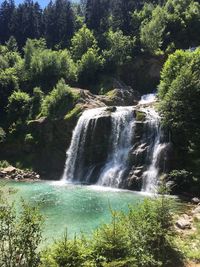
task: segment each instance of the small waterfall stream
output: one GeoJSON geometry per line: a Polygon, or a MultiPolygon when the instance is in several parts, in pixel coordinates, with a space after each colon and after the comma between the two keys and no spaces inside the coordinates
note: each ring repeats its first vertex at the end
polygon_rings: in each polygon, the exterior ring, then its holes
{"type": "Polygon", "coordinates": [[[160,118],[155,110],[151,108],[144,109],[147,115],[146,118],[148,126],[154,134],[154,139],[150,147],[149,154],[150,152],[150,163],[147,168],[147,170],[142,174],[143,178],[142,191],[147,192],[156,192],[157,190],[158,184],[159,168],[159,164],[160,156],[162,152],[165,148],[166,147],[166,143],[162,143],[161,140],[160,118]]]}
{"type": "Polygon", "coordinates": [[[77,182],[102,185],[103,186],[129,188],[127,185],[130,178],[131,169],[138,173],[142,170],[141,177],[138,178],[142,179],[142,184],[140,190],[148,192],[155,192],[158,185],[158,177],[163,170],[160,167],[161,156],[167,144],[161,140],[160,118],[153,108],[147,105],[155,102],[155,95],[151,94],[142,98],[137,107],[128,107],[98,108],[85,111],[79,119],[72,136],[71,144],[67,152],[67,156],[64,173],[62,179],[70,181],[77,182]],[[136,121],[136,114],[137,110],[145,114],[145,121],[136,121]],[[141,157],[140,152],[145,146],[145,154],[141,157]],[[137,129],[139,127],[143,130],[139,135],[137,129]]]}

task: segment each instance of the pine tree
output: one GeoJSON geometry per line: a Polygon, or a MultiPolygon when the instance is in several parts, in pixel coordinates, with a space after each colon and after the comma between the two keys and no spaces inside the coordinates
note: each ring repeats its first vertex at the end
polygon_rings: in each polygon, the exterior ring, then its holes
{"type": "Polygon", "coordinates": [[[110,0],[88,0],[86,6],[86,23],[88,28],[93,30],[97,33],[99,34],[103,33],[107,30],[109,25],[108,20],[110,8],[110,0]]]}
{"type": "Polygon", "coordinates": [[[45,37],[47,41],[48,46],[53,47],[58,44],[61,48],[69,46],[70,39],[71,39],[74,33],[75,21],[75,19],[71,4],[69,0],[57,0],[53,4],[52,0],[44,11],[45,34],[45,37]]]}
{"type": "Polygon", "coordinates": [[[14,30],[13,34],[17,41],[20,48],[22,48],[24,45],[27,39],[28,38],[35,39],[33,38],[39,39],[42,35],[42,11],[38,3],[36,1],[35,3],[31,0],[25,0],[25,2],[24,3],[19,5],[13,17],[14,30]]]}
{"type": "Polygon", "coordinates": [[[15,9],[15,5],[13,0],[6,0],[4,1],[3,1],[0,7],[0,41],[1,43],[5,43],[8,40],[12,33],[12,26],[13,28],[12,22],[13,16],[15,9]]]}

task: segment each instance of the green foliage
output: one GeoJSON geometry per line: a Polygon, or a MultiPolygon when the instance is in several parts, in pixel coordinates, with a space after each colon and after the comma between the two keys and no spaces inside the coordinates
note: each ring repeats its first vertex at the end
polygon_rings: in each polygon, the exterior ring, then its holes
{"type": "Polygon", "coordinates": [[[39,254],[37,250],[38,246],[41,241],[41,232],[43,221],[42,216],[38,212],[37,208],[32,208],[23,202],[22,203],[22,209],[19,216],[17,216],[16,211],[13,205],[10,205],[6,202],[1,202],[0,211],[0,264],[2,267],[19,266],[30,267],[28,266],[34,267],[38,266],[39,260],[39,254]]]}
{"type": "Polygon", "coordinates": [[[78,61],[78,77],[79,83],[83,85],[84,86],[89,86],[93,84],[94,84],[98,77],[99,72],[101,71],[104,63],[104,59],[99,55],[98,50],[99,49],[94,48],[90,48],[82,57],[80,61],[78,61]]]}
{"type": "Polygon", "coordinates": [[[112,222],[107,225],[103,225],[96,231],[91,239],[87,239],[83,237],[80,239],[69,240],[65,237],[43,253],[41,260],[41,267],[47,266],[52,267],[70,266],[79,267],[83,266],[104,267],[133,267],[139,266],[143,267],[156,266],[170,266],[170,260],[173,262],[181,256],[174,254],[174,245],[171,238],[174,234],[171,225],[172,227],[171,201],[163,196],[162,196],[157,199],[147,199],[141,204],[136,209],[130,206],[128,214],[112,212],[112,222]]]}
{"type": "Polygon", "coordinates": [[[175,53],[175,56],[169,57],[169,58],[163,70],[161,83],[159,87],[159,94],[162,100],[160,106],[160,110],[163,116],[163,122],[166,126],[170,127],[175,134],[181,133],[183,141],[185,138],[185,146],[189,145],[190,141],[195,144],[199,144],[200,124],[199,110],[200,102],[200,85],[199,80],[200,70],[199,65],[200,51],[198,48],[195,52],[185,53],[175,53]],[[181,57],[181,62],[176,60],[181,57]],[[170,68],[174,69],[173,73],[170,68]]]}
{"type": "Polygon", "coordinates": [[[31,133],[27,133],[29,134],[26,134],[24,140],[25,144],[34,144],[35,143],[34,138],[31,133]]]}
{"type": "Polygon", "coordinates": [[[19,121],[20,122],[24,122],[29,118],[31,103],[31,98],[27,93],[19,91],[14,91],[8,100],[8,106],[7,106],[9,121],[12,122],[10,123],[19,121]]]}
{"type": "Polygon", "coordinates": [[[0,168],[5,168],[9,166],[10,166],[9,162],[5,160],[1,160],[0,163],[0,168]]]}
{"type": "Polygon", "coordinates": [[[128,233],[124,230],[124,222],[120,220],[119,219],[119,215],[118,215],[114,212],[112,212],[112,220],[111,224],[107,225],[104,225],[98,229],[94,235],[93,252],[94,256],[94,258],[95,256],[97,263],[99,259],[105,259],[106,262],[111,262],[115,260],[125,259],[126,257],[130,256],[130,241],[128,237],[128,233]]]}
{"type": "Polygon", "coordinates": [[[79,96],[78,94],[74,94],[71,90],[69,86],[67,85],[66,84],[64,80],[60,80],[54,89],[45,97],[43,102],[42,104],[42,108],[41,115],[46,116],[52,118],[59,118],[64,116],[73,106],[79,96]]]}
{"type": "Polygon", "coordinates": [[[160,99],[164,99],[165,96],[167,92],[168,92],[173,81],[179,74],[181,70],[181,69],[185,64],[190,62],[191,57],[192,53],[189,51],[177,50],[177,51],[169,56],[167,61],[165,63],[161,73],[161,78],[159,86],[158,94],[160,99]]]}
{"type": "Polygon", "coordinates": [[[74,60],[80,60],[83,55],[87,52],[89,48],[94,48],[97,46],[97,42],[92,31],[89,30],[85,24],[84,24],[82,28],[77,32],[76,32],[71,41],[72,45],[71,50],[72,55],[74,60]]]}
{"type": "Polygon", "coordinates": [[[70,53],[66,50],[53,51],[45,48],[45,43],[43,39],[38,41],[34,40],[28,40],[24,49],[25,53],[25,70],[32,84],[37,85],[35,86],[40,86],[48,92],[58,81],[58,80],[62,78],[69,82],[72,82],[76,80],[76,66],[71,58],[70,53]]]}
{"type": "Polygon", "coordinates": [[[159,52],[163,42],[163,35],[165,28],[165,13],[164,13],[162,8],[158,6],[153,11],[151,20],[146,23],[144,22],[141,27],[141,33],[140,37],[142,45],[148,49],[152,54],[159,52]]]}
{"type": "Polygon", "coordinates": [[[174,170],[170,172],[167,176],[167,179],[173,183],[173,187],[172,189],[173,193],[178,193],[184,191],[189,191],[191,186],[194,179],[194,178],[192,173],[188,171],[183,169],[184,170],[174,170]]]}
{"type": "Polygon", "coordinates": [[[68,112],[64,118],[66,120],[70,120],[75,117],[77,118],[81,113],[82,109],[82,106],[77,104],[73,109],[68,112]]]}
{"type": "Polygon", "coordinates": [[[42,102],[44,97],[44,93],[42,91],[39,87],[37,87],[33,89],[32,103],[31,112],[31,116],[33,119],[37,117],[37,115],[39,115],[41,111],[42,102]]]}
{"type": "Polygon", "coordinates": [[[107,62],[107,64],[110,64],[115,66],[115,68],[123,65],[132,60],[133,53],[133,49],[135,44],[135,39],[128,36],[123,35],[123,32],[119,30],[120,31],[113,32],[111,29],[107,34],[107,49],[103,51],[103,55],[105,58],[107,62]]]}
{"type": "Polygon", "coordinates": [[[0,143],[4,142],[6,137],[6,134],[3,128],[1,126],[0,129],[0,143]]]}

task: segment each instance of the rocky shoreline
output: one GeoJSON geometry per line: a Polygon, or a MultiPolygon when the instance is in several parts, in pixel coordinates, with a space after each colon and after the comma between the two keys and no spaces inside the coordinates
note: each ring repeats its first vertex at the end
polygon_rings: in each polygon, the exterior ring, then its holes
{"type": "Polygon", "coordinates": [[[40,175],[35,172],[31,170],[23,170],[16,168],[12,166],[8,166],[8,167],[0,169],[0,179],[10,180],[21,181],[36,181],[40,180],[40,175]]]}

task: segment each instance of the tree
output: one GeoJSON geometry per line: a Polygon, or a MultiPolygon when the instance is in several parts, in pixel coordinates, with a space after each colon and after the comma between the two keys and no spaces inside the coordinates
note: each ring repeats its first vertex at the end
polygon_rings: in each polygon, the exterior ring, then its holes
{"type": "Polygon", "coordinates": [[[140,38],[142,45],[149,50],[153,54],[157,52],[161,49],[163,42],[164,36],[163,36],[165,29],[165,13],[164,13],[162,8],[158,6],[153,10],[151,20],[146,23],[144,22],[141,27],[141,31],[140,38]]]}
{"type": "Polygon", "coordinates": [[[27,93],[19,91],[14,91],[10,97],[8,99],[8,104],[7,108],[8,116],[10,123],[17,122],[24,123],[28,118],[30,114],[31,100],[31,98],[27,93]]]}
{"type": "Polygon", "coordinates": [[[53,4],[52,0],[45,9],[44,12],[45,34],[45,37],[47,41],[48,46],[53,47],[57,45],[61,48],[64,48],[68,46],[71,39],[74,33],[75,21],[74,13],[73,12],[70,1],[68,0],[56,0],[53,4]]]}
{"type": "Polygon", "coordinates": [[[174,65],[170,62],[171,58],[174,59],[174,57],[169,58],[163,71],[162,76],[161,84],[159,88],[160,94],[159,94],[162,100],[160,106],[160,110],[163,117],[163,123],[171,129],[175,136],[181,136],[181,139],[185,142],[184,144],[186,147],[190,145],[190,142],[192,142],[198,146],[200,143],[199,135],[200,137],[200,118],[199,114],[200,98],[200,83],[199,79],[200,71],[199,65],[200,67],[200,50],[198,49],[197,51],[188,53],[183,53],[185,56],[185,63],[182,59],[182,66],[178,67],[176,60],[174,65]],[[170,77],[165,72],[166,69],[167,71],[170,64],[175,71],[175,75],[170,77]],[[168,90],[164,89],[166,84],[168,85],[168,90]]]}
{"type": "Polygon", "coordinates": [[[107,49],[103,51],[103,54],[105,58],[107,63],[111,69],[113,68],[115,69],[131,61],[133,54],[133,50],[135,43],[135,39],[130,37],[131,36],[125,36],[121,30],[114,32],[110,30],[107,35],[107,49]]]}
{"type": "Polygon", "coordinates": [[[136,8],[136,2],[133,0],[125,0],[127,1],[121,0],[117,0],[112,2],[112,26],[114,30],[122,30],[122,31],[125,35],[129,35],[131,33],[131,29],[132,13],[136,8]]]}
{"type": "Polygon", "coordinates": [[[0,42],[3,44],[7,41],[12,34],[13,33],[12,29],[13,25],[13,15],[15,11],[15,5],[13,0],[6,0],[4,1],[3,1],[0,7],[0,26],[1,24],[0,31],[0,42]]]}
{"type": "Polygon", "coordinates": [[[85,19],[87,27],[92,30],[99,35],[103,33],[107,30],[109,25],[108,23],[108,19],[110,7],[110,0],[87,0],[86,8],[86,12],[85,19]]]}
{"type": "Polygon", "coordinates": [[[25,0],[24,3],[20,4],[16,10],[13,20],[13,34],[17,41],[20,48],[22,48],[24,45],[27,39],[28,38],[35,39],[33,38],[39,39],[42,35],[43,28],[42,19],[42,11],[38,3],[36,1],[35,3],[31,0],[25,0]]]}
{"type": "Polygon", "coordinates": [[[85,24],[73,37],[71,42],[72,44],[71,49],[72,55],[75,60],[79,60],[87,51],[90,48],[95,47],[97,46],[97,42],[92,31],[89,30],[85,24]]]}
{"type": "MultiPolygon", "coordinates": [[[[24,202],[22,202],[21,212],[17,214],[15,209],[14,204],[10,205],[5,200],[0,198],[0,234],[1,238],[0,241],[0,265],[5,267],[16,266],[26,266],[37,267],[39,262],[38,246],[41,242],[42,236],[43,217],[39,213],[37,208],[33,208],[28,205],[24,202]]],[[[3,190],[0,190],[1,196],[3,190]]]]}
{"type": "Polygon", "coordinates": [[[46,48],[46,44],[44,39],[36,40],[32,40],[28,39],[26,45],[24,49],[24,59],[25,71],[31,87],[40,86],[44,91],[48,91],[52,89],[58,81],[59,79],[64,78],[68,82],[76,82],[76,66],[74,63],[68,50],[61,50],[55,51],[46,48]]]}
{"type": "Polygon", "coordinates": [[[87,52],[82,56],[81,60],[78,61],[78,81],[81,86],[85,87],[93,85],[98,80],[98,76],[102,69],[104,62],[103,58],[98,54],[98,49],[96,48],[89,48],[87,52]]]}

